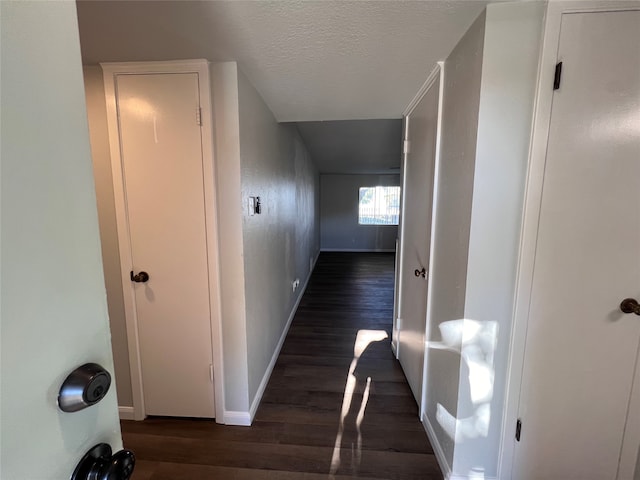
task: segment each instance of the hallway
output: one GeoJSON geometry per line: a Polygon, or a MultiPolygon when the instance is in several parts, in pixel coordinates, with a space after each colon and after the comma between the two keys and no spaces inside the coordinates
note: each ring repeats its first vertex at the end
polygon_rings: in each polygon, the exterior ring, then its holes
{"type": "Polygon", "coordinates": [[[342,478],[413,479],[438,479],[442,477],[418,416],[417,408],[400,366],[393,356],[390,347],[393,307],[394,255],[375,253],[323,253],[320,257],[298,309],[255,418],[252,427],[221,426],[206,420],[151,418],[142,422],[122,421],[124,445],[135,452],[138,460],[134,480],[185,479],[281,480],[306,479],[342,478]]]}

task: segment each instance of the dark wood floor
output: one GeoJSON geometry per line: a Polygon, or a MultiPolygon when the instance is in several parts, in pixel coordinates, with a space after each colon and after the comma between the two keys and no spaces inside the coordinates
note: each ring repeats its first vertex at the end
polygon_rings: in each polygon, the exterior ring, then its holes
{"type": "Polygon", "coordinates": [[[442,476],[418,416],[418,410],[402,371],[390,348],[393,307],[394,254],[322,253],[297,312],[251,428],[222,426],[206,420],[153,418],[140,422],[122,421],[124,446],[134,451],[138,459],[133,480],[187,479],[266,480],[302,480],[359,478],[441,480],[442,476]],[[352,382],[356,384],[348,415],[344,419],[338,466],[335,451],[347,379],[354,356],[354,343],[360,330],[386,331],[388,338],[383,341],[372,342],[361,355],[353,372],[352,382]],[[363,417],[361,410],[368,378],[372,378],[363,417]],[[362,417],[360,448],[356,425],[359,412],[362,417]]]}

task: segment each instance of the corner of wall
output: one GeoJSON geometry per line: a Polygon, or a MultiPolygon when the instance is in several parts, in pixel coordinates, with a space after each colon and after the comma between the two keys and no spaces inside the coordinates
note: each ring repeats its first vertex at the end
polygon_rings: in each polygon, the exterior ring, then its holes
{"type": "Polygon", "coordinates": [[[220,259],[221,317],[223,341],[224,384],[224,422],[231,424],[245,424],[245,417],[249,418],[249,396],[244,271],[244,247],[242,233],[242,211],[240,153],[240,134],[238,80],[238,71],[236,62],[212,63],[210,67],[213,110],[213,120],[216,168],[220,259]]]}
{"type": "Polygon", "coordinates": [[[463,357],[466,348],[481,348],[480,365],[491,371],[492,379],[489,396],[483,401],[471,401],[473,394],[469,370],[465,362],[460,362],[459,391],[468,393],[458,397],[458,412],[468,412],[464,420],[486,425],[486,430],[476,432],[477,436],[455,444],[453,471],[456,475],[479,470],[488,479],[497,475],[503,421],[509,345],[515,300],[515,290],[525,190],[544,13],[544,4],[540,2],[490,4],[486,9],[477,139],[475,154],[475,170],[465,293],[464,330],[465,344],[462,348],[463,357]]]}

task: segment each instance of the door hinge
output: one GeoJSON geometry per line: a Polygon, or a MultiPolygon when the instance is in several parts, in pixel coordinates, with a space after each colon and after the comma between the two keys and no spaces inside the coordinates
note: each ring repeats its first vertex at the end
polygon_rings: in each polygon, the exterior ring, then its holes
{"type": "Polygon", "coordinates": [[[558,62],[555,68],[554,81],[554,90],[558,90],[560,87],[562,71],[562,68],[563,62],[558,62]]]}
{"type": "Polygon", "coordinates": [[[201,126],[202,126],[202,112],[201,107],[198,107],[196,110],[196,123],[201,126]]]}
{"type": "Polygon", "coordinates": [[[213,366],[211,363],[209,366],[210,379],[213,384],[214,381],[214,375],[213,366]]]}
{"type": "Polygon", "coordinates": [[[408,140],[404,140],[403,145],[403,154],[407,154],[410,153],[410,141],[408,140]]]}
{"type": "Polygon", "coordinates": [[[516,426],[516,431],[515,435],[516,441],[518,441],[519,443],[521,436],[521,432],[522,424],[521,419],[517,419],[516,426]]]}

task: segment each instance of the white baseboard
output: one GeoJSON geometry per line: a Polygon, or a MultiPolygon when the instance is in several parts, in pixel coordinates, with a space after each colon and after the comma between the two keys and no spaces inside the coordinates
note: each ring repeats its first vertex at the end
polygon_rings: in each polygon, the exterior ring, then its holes
{"type": "Polygon", "coordinates": [[[313,265],[299,292],[298,296],[293,306],[282,333],[274,352],[253,400],[249,411],[250,421],[251,423],[255,417],[256,412],[278,358],[282,347],[288,333],[290,326],[297,311],[300,302],[305,292],[319,256],[319,251],[313,262],[313,265]]]}
{"type": "MultiPolygon", "coordinates": [[[[448,463],[434,430],[426,414],[423,414],[422,418],[422,422],[428,437],[430,443],[433,448],[436,459],[443,474],[444,480],[470,480],[477,479],[478,476],[454,474],[451,467],[448,463]]],[[[494,477],[483,477],[484,480],[498,480],[494,477]]]]}
{"type": "Polygon", "coordinates": [[[322,248],[320,252],[362,252],[367,253],[365,252],[378,253],[392,253],[396,251],[395,249],[356,249],[336,248],[322,248]]]}
{"type": "MultiPolygon", "coordinates": [[[[478,480],[476,479],[481,478],[484,480],[497,480],[497,478],[495,477],[489,477],[474,475],[473,474],[469,475],[463,475],[455,474],[451,473],[448,477],[445,477],[445,480],[478,480]]],[[[482,475],[484,474],[480,474],[478,475],[482,475]]]]}
{"type": "Polygon", "coordinates": [[[422,417],[422,422],[428,437],[430,443],[433,448],[436,459],[443,474],[445,480],[462,480],[462,477],[456,477],[452,476],[451,466],[448,463],[444,453],[433,428],[425,412],[422,417]]]}
{"type": "Polygon", "coordinates": [[[249,412],[239,411],[224,411],[224,424],[228,425],[243,426],[251,426],[251,417],[249,412]]]}
{"type": "Polygon", "coordinates": [[[122,420],[135,420],[134,411],[134,407],[132,406],[120,406],[118,407],[119,413],[119,418],[122,420]]]}

